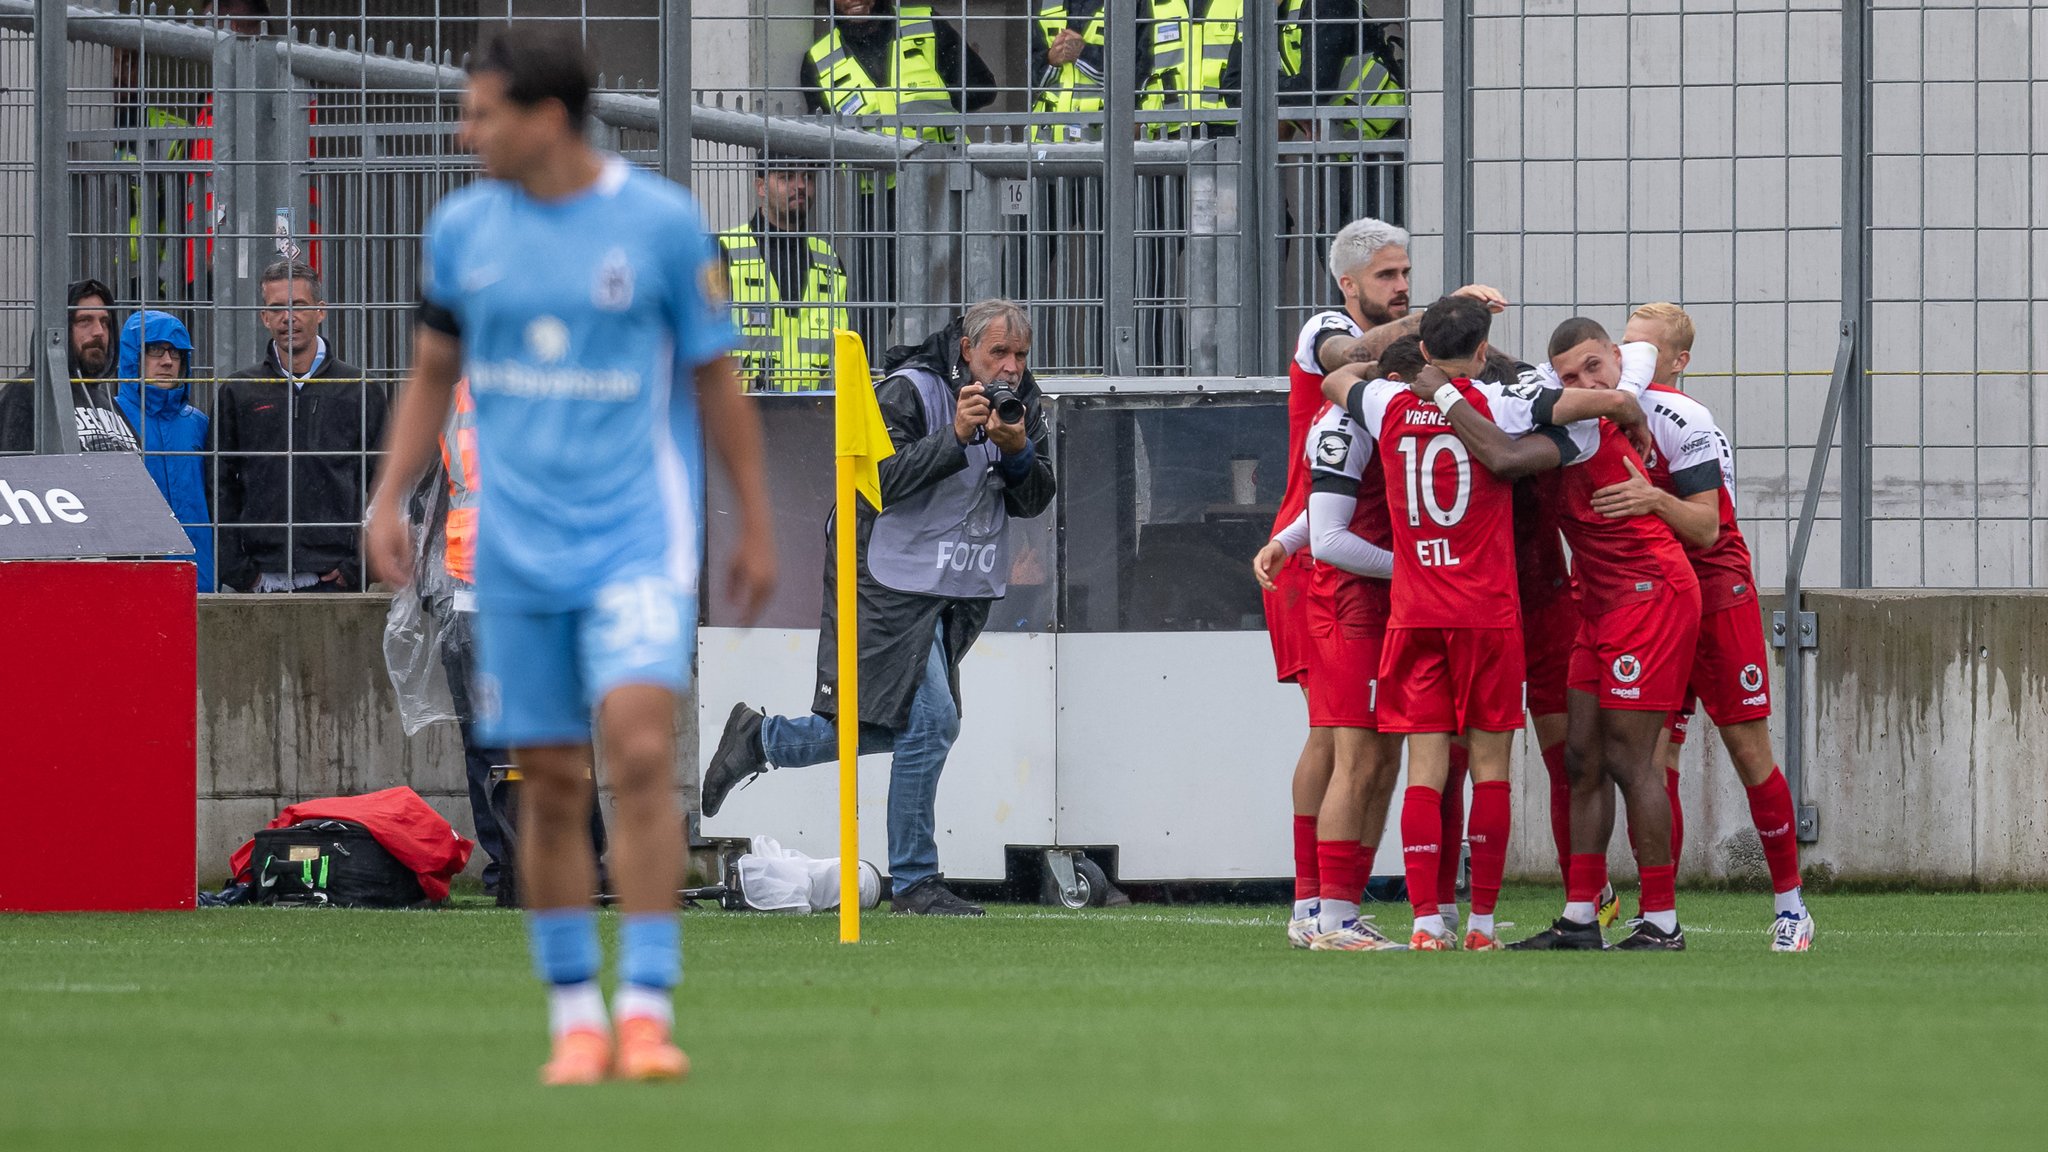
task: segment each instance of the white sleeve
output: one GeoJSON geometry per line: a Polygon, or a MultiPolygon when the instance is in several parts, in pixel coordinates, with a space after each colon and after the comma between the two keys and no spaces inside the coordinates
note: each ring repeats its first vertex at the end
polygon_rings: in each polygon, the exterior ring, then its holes
{"type": "Polygon", "coordinates": [[[1732,483],[1726,471],[1732,463],[1732,455],[1725,437],[1703,405],[1683,402],[1683,422],[1679,420],[1664,392],[1654,392],[1648,398],[1653,404],[1650,421],[1658,450],[1671,477],[1672,491],[1682,499],[1732,483]]]}
{"type": "Polygon", "coordinates": [[[1355,386],[1348,397],[1347,410],[1353,421],[1377,443],[1382,437],[1386,412],[1394,397],[1407,386],[1387,379],[1378,379],[1371,382],[1355,386]]]}
{"type": "Polygon", "coordinates": [[[1290,556],[1297,552],[1309,542],[1309,513],[1305,510],[1280,530],[1272,539],[1281,543],[1286,554],[1290,556]]]}
{"type": "Polygon", "coordinates": [[[1618,388],[1640,399],[1645,388],[1652,382],[1659,353],[1656,345],[1644,340],[1621,344],[1621,375],[1618,388]]]}
{"type": "Polygon", "coordinates": [[[1310,318],[1298,335],[1294,359],[1296,364],[1311,375],[1322,375],[1325,371],[1318,358],[1318,348],[1327,335],[1355,336],[1359,334],[1356,326],[1345,312],[1325,311],[1310,318]]]}
{"type": "Polygon", "coordinates": [[[1349,530],[1350,521],[1356,509],[1357,497],[1328,492],[1311,492],[1308,503],[1312,553],[1317,560],[1361,576],[1390,579],[1393,572],[1393,554],[1380,548],[1349,530]]]}
{"type": "Polygon", "coordinates": [[[1523,436],[1548,423],[1551,410],[1563,389],[1535,383],[1518,382],[1511,384],[1471,381],[1471,386],[1487,400],[1491,421],[1505,433],[1514,437],[1523,436]]]}

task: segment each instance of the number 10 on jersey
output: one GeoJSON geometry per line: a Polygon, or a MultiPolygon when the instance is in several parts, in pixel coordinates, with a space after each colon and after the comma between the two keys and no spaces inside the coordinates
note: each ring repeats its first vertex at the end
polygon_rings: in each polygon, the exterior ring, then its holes
{"type": "MultiPolygon", "coordinates": [[[[1404,474],[1408,526],[1419,529],[1425,510],[1434,526],[1450,528],[1462,521],[1469,507],[1473,482],[1469,450],[1455,434],[1437,434],[1420,445],[1415,438],[1404,438],[1397,442],[1404,474]],[[1442,456],[1450,455],[1456,490],[1448,507],[1442,503],[1437,474],[1442,456]]],[[[1420,564],[1430,567],[1456,566],[1460,561],[1452,552],[1449,537],[1434,537],[1415,540],[1420,564]]]]}

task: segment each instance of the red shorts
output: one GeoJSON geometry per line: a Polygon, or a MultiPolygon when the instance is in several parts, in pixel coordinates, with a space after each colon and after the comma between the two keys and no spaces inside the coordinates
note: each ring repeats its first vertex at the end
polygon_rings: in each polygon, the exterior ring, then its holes
{"type": "Polygon", "coordinates": [[[1392,733],[1463,732],[1472,729],[1493,732],[1513,732],[1523,726],[1523,667],[1520,629],[1513,628],[1388,628],[1379,669],[1378,731],[1392,733]]]}
{"type": "Polygon", "coordinates": [[[1388,608],[1387,584],[1383,581],[1343,580],[1329,590],[1317,586],[1306,598],[1308,629],[1312,643],[1306,688],[1310,727],[1377,728],[1375,709],[1378,674],[1388,608]]]}
{"type": "Polygon", "coordinates": [[[1667,585],[1654,597],[1626,603],[1603,614],[1585,617],[1571,658],[1569,688],[1596,694],[1601,708],[1641,711],[1673,711],[1681,705],[1691,673],[1700,626],[1698,588],[1672,589],[1667,585]]]}
{"type": "Polygon", "coordinates": [[[1527,685],[1527,710],[1533,716],[1564,714],[1567,710],[1566,696],[1571,658],[1580,626],[1578,601],[1567,592],[1538,603],[1522,604],[1524,662],[1527,685]]]}
{"type": "Polygon", "coordinates": [[[1667,723],[1673,744],[1684,744],[1687,725],[1698,703],[1704,703],[1707,713],[1718,727],[1767,718],[1771,714],[1769,673],[1770,661],[1762,625],[1760,604],[1752,600],[1708,614],[1702,618],[1695,657],[1683,702],[1667,723]]]}
{"type": "Polygon", "coordinates": [[[1276,591],[1262,593],[1269,637],[1273,649],[1277,678],[1282,683],[1302,681],[1310,663],[1311,645],[1307,621],[1307,597],[1312,559],[1304,549],[1288,559],[1274,578],[1276,591]]]}

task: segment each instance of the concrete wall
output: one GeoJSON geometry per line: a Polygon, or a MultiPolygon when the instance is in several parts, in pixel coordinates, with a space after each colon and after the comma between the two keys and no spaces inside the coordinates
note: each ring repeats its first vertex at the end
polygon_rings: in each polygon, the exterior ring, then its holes
{"type": "MultiPolygon", "coordinates": [[[[1809,593],[1808,607],[1819,614],[1820,650],[1810,655],[1808,796],[1820,811],[1820,841],[1806,848],[1805,862],[1845,879],[1960,884],[2048,883],[2048,724],[2048,593],[1830,592],[1809,593]]],[[[227,854],[287,802],[409,783],[466,835],[471,831],[458,741],[452,725],[431,727],[410,740],[403,735],[380,654],[385,599],[359,595],[326,597],[205,597],[200,606],[198,850],[204,879],[224,874],[227,854]]],[[[1688,837],[1680,874],[1693,880],[1762,877],[1762,860],[1743,794],[1710,725],[1702,718],[1688,747],[1681,776],[1688,837]]],[[[1513,877],[1554,883],[1545,779],[1532,747],[1518,751],[1515,830],[1508,867],[1513,877]]],[[[679,776],[686,802],[694,795],[697,748],[694,700],[684,707],[679,776]]],[[[1274,733],[1275,788],[1284,788],[1284,766],[1293,762],[1296,733],[1274,733]]],[[[1633,875],[1623,836],[1613,856],[1617,876],[1633,875]]],[[[1772,665],[1774,691],[1783,685],[1782,659],[1772,665]]],[[[1782,712],[1772,723],[1782,747],[1782,712]]]]}
{"type": "MultiPolygon", "coordinates": [[[[459,733],[452,723],[431,725],[410,739],[404,733],[380,647],[388,599],[380,594],[326,596],[204,596],[199,602],[198,839],[199,876],[207,883],[226,875],[228,855],[287,804],[311,798],[361,793],[399,785],[410,786],[466,836],[473,836],[459,733]]],[[[683,710],[679,783],[686,803],[695,797],[696,724],[693,700],[683,710]]],[[[484,863],[478,851],[471,872],[484,863]]]]}

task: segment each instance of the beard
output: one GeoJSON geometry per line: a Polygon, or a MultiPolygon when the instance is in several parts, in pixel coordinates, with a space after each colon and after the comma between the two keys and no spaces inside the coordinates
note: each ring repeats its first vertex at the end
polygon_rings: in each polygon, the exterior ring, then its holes
{"type": "Polygon", "coordinates": [[[100,378],[107,375],[108,359],[107,351],[104,346],[97,348],[74,348],[72,356],[72,375],[81,378],[100,378]]]}
{"type": "Polygon", "coordinates": [[[1377,327],[1403,318],[1409,312],[1406,296],[1401,296],[1383,305],[1368,300],[1361,296],[1359,300],[1359,312],[1373,326],[1377,327]]]}

